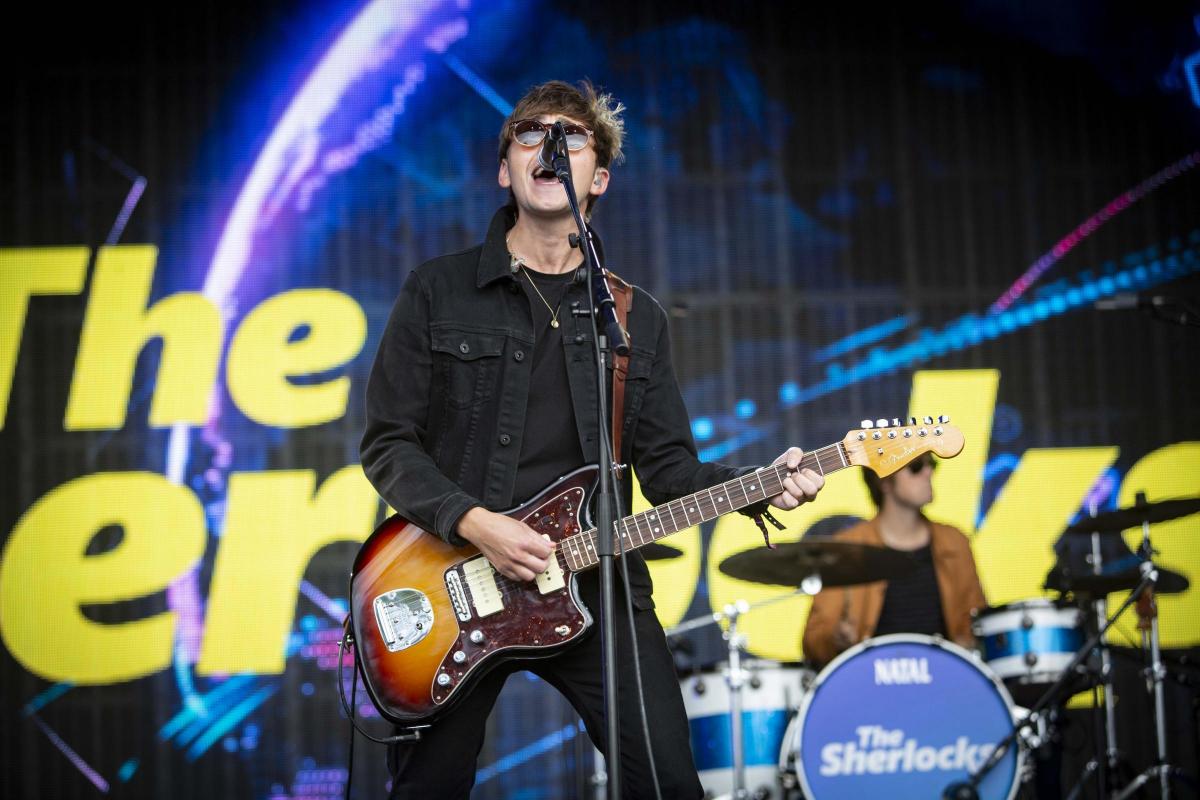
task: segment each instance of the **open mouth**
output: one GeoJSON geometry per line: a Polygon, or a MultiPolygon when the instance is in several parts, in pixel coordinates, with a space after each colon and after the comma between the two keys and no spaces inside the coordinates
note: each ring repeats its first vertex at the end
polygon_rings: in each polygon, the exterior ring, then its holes
{"type": "Polygon", "coordinates": [[[553,183],[557,182],[557,178],[554,172],[539,166],[534,171],[532,175],[533,178],[536,183],[553,183]]]}

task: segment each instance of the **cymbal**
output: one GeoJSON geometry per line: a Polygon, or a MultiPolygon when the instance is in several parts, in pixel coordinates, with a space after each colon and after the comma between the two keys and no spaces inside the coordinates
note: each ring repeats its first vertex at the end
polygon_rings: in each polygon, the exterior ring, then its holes
{"type": "MultiPolygon", "coordinates": [[[[1075,575],[1059,573],[1047,581],[1047,587],[1052,589],[1096,596],[1106,595],[1120,591],[1132,591],[1142,579],[1139,568],[1126,568],[1109,572],[1102,571],[1099,575],[1087,574],[1075,575]]],[[[1190,585],[1189,578],[1179,573],[1160,566],[1155,587],[1155,594],[1173,594],[1185,592],[1190,585]]]]}
{"type": "Polygon", "coordinates": [[[797,542],[780,544],[774,549],[763,547],[736,554],[725,559],[719,566],[720,571],[735,578],[760,583],[787,586],[799,586],[804,579],[814,574],[819,575],[824,586],[845,586],[883,580],[901,575],[916,567],[916,563],[908,553],[884,547],[832,540],[806,540],[797,542]]]}
{"type": "Polygon", "coordinates": [[[1117,532],[1139,526],[1144,522],[1157,523],[1200,512],[1200,498],[1187,498],[1162,501],[1105,512],[1094,517],[1086,517],[1068,528],[1065,532],[1071,534],[1101,532],[1117,532]]]}
{"type": "Polygon", "coordinates": [[[671,546],[655,542],[649,542],[637,548],[646,560],[662,560],[671,559],[683,555],[683,551],[671,546]]]}

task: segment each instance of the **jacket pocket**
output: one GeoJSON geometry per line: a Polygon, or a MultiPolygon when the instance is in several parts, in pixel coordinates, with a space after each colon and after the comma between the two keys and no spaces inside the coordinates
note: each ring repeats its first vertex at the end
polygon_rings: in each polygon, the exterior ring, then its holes
{"type": "Polygon", "coordinates": [[[499,334],[449,329],[431,331],[431,344],[434,355],[439,385],[447,404],[455,408],[468,408],[484,402],[492,398],[499,379],[498,373],[500,358],[504,348],[505,338],[499,334]]]}

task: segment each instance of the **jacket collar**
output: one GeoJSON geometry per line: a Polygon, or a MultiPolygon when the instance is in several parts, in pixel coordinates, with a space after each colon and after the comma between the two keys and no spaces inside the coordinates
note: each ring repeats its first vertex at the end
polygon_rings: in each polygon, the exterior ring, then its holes
{"type": "MultiPolygon", "coordinates": [[[[515,225],[515,215],[513,209],[506,205],[497,210],[490,223],[480,254],[477,269],[477,287],[482,288],[501,279],[513,277],[506,241],[507,232],[515,225]]],[[[597,232],[589,225],[599,258],[602,265],[605,259],[603,245],[597,232]]],[[[584,280],[581,274],[577,280],[584,280]]]]}

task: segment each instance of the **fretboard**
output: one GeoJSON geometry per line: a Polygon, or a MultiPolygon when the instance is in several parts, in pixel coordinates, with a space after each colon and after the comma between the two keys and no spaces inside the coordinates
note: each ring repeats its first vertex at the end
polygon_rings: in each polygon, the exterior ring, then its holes
{"type": "MultiPolygon", "coordinates": [[[[786,464],[765,467],[718,485],[618,520],[613,524],[623,540],[625,550],[629,551],[730,512],[738,510],[775,496],[783,491],[783,483],[789,472],[786,464]]],[[[566,563],[572,570],[578,572],[595,566],[598,562],[596,551],[596,528],[562,539],[559,549],[564,554],[566,563]]],[[[842,443],[838,443],[804,454],[799,469],[807,468],[823,475],[851,466],[842,443]]]]}

